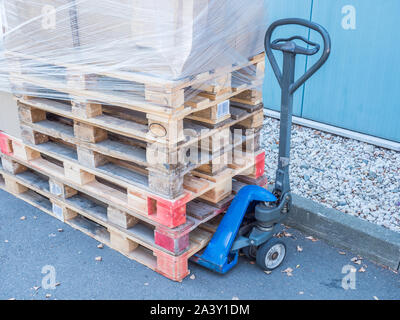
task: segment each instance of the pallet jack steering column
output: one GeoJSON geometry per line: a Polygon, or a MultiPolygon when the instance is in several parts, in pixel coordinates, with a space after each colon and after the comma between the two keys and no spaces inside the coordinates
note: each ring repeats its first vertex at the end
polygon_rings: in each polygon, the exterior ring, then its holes
{"type": "Polygon", "coordinates": [[[279,141],[279,147],[278,168],[276,172],[276,176],[275,187],[273,193],[278,199],[277,206],[263,209],[259,205],[258,218],[262,219],[264,215],[272,214],[276,211],[283,212],[288,212],[290,208],[291,202],[289,174],[291,134],[292,119],[293,111],[293,96],[296,90],[300,87],[325,63],[329,56],[331,47],[330,37],[327,31],[320,25],[301,19],[291,18],[293,19],[284,19],[274,22],[269,28],[265,36],[265,50],[275,75],[281,88],[280,138],[279,141]],[[296,36],[286,39],[277,39],[271,42],[272,33],[278,27],[284,25],[298,25],[307,27],[316,31],[321,34],[324,44],[324,48],[323,53],[319,60],[301,77],[295,81],[295,63],[297,54],[305,55],[309,56],[314,55],[320,51],[320,45],[310,41],[300,36],[296,36]],[[281,72],[272,50],[283,51],[283,71],[281,72]],[[301,41],[308,45],[304,47],[298,45],[295,40],[301,41]]]}
{"type": "Polygon", "coordinates": [[[225,273],[233,267],[237,262],[240,249],[249,259],[256,259],[257,264],[265,270],[273,270],[281,264],[286,254],[286,245],[273,237],[279,223],[286,218],[291,206],[292,201],[289,178],[290,148],[293,107],[293,94],[300,87],[324,64],[330,55],[331,45],[329,34],[322,26],[303,19],[292,18],[279,20],[271,24],[265,35],[265,51],[281,89],[281,111],[278,167],[276,173],[275,187],[272,193],[259,186],[245,186],[239,191],[219,225],[217,230],[204,252],[194,255],[192,260],[208,268],[221,273],[225,273]],[[285,25],[300,25],[316,31],[321,35],[324,43],[323,52],[318,61],[302,76],[295,81],[295,62],[297,54],[310,56],[317,54],[320,50],[320,45],[299,36],[277,39],[271,42],[272,33],[276,28],[285,25]],[[282,51],[283,55],[283,68],[281,72],[272,50],[282,51]],[[300,46],[297,42],[304,42],[306,46],[300,46]]]}

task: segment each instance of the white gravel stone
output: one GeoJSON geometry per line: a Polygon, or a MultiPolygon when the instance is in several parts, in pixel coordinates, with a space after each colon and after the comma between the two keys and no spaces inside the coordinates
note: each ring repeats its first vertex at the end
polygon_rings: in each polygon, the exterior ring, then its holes
{"type": "MultiPolygon", "coordinates": [[[[374,146],[363,142],[334,135],[294,124],[292,132],[291,165],[290,170],[292,192],[327,206],[380,225],[400,233],[400,153],[395,151],[374,146]]],[[[279,120],[267,117],[264,122],[261,143],[266,152],[266,173],[271,184],[275,179],[275,172],[277,163],[278,149],[276,143],[279,139],[279,120]]]]}

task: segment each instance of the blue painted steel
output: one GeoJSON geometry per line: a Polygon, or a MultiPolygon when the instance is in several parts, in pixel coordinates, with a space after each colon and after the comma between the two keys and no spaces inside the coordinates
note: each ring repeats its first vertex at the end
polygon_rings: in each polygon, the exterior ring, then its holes
{"type": "Polygon", "coordinates": [[[244,217],[251,202],[256,201],[273,202],[277,200],[275,196],[272,193],[261,187],[253,185],[249,185],[242,188],[235,197],[225,215],[221,221],[216,232],[201,256],[196,255],[193,260],[194,261],[203,266],[220,273],[225,273],[233,267],[237,263],[238,255],[238,251],[234,252],[231,252],[232,245],[236,237],[244,217]]]}
{"type": "MultiPolygon", "coordinates": [[[[301,18],[309,20],[312,4],[312,0],[266,0],[266,14],[267,24],[264,30],[267,30],[270,24],[277,20],[284,18],[301,18]]],[[[266,61],[266,70],[263,88],[263,100],[265,107],[278,111],[280,110],[281,94],[280,88],[277,82],[274,74],[268,61],[266,61]]],[[[303,37],[308,38],[308,31],[306,28],[292,25],[283,27],[276,30],[273,35],[273,39],[280,38],[286,38],[295,34],[303,37]]],[[[302,88],[294,94],[294,100],[293,111],[295,115],[299,116],[301,112],[303,90],[302,88]]],[[[306,56],[298,56],[296,60],[296,67],[295,76],[297,78],[304,74],[306,67],[306,56]]],[[[281,52],[275,51],[276,59],[282,71],[282,61],[283,61],[281,52]]]]}
{"type": "MultiPolygon", "coordinates": [[[[377,2],[376,0],[355,0],[351,1],[343,0],[314,0],[312,20],[325,26],[328,30],[332,38],[333,48],[331,56],[325,67],[305,86],[305,90],[302,116],[309,119],[391,140],[400,142],[400,103],[400,65],[398,61],[400,54],[400,32],[395,28],[398,24],[400,9],[400,0],[386,0],[377,2]],[[355,29],[346,28],[346,18],[342,25],[343,20],[350,13],[345,9],[350,4],[354,9],[355,29]]],[[[309,66],[314,61],[316,57],[312,57],[307,60],[309,66]]],[[[310,40],[317,40],[317,35],[311,34],[310,40]]]]}

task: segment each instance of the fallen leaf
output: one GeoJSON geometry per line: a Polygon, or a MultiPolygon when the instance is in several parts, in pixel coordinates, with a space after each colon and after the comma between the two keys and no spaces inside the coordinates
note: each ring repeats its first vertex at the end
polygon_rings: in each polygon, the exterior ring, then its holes
{"type": "Polygon", "coordinates": [[[193,273],[190,277],[191,280],[194,280],[196,278],[194,274],[193,273]]]}
{"type": "Polygon", "coordinates": [[[248,262],[253,265],[256,263],[253,261],[248,262]]]}
{"type": "Polygon", "coordinates": [[[50,298],[51,296],[52,295],[48,293],[44,296],[47,298],[50,298]]]}
{"type": "Polygon", "coordinates": [[[40,290],[40,286],[35,286],[33,288],[36,292],[39,288],[40,290]]]}
{"type": "Polygon", "coordinates": [[[292,275],[293,269],[289,267],[281,272],[286,273],[287,276],[292,276],[293,274],[292,275]]]}
{"type": "Polygon", "coordinates": [[[398,271],[391,268],[389,268],[389,270],[396,274],[398,274],[398,271]]]}
{"type": "Polygon", "coordinates": [[[373,296],[373,297],[375,300],[379,300],[379,298],[377,296],[373,296]]]}
{"type": "Polygon", "coordinates": [[[24,216],[20,217],[20,220],[26,220],[26,218],[27,217],[24,216]]]}
{"type": "Polygon", "coordinates": [[[297,250],[298,252],[302,252],[303,250],[304,249],[300,246],[297,246],[297,250]]]}
{"type": "Polygon", "coordinates": [[[60,286],[60,284],[62,283],[58,282],[54,285],[56,286],[60,286]]]}
{"type": "Polygon", "coordinates": [[[97,245],[97,248],[101,249],[105,246],[101,243],[97,245]]]}
{"type": "Polygon", "coordinates": [[[366,269],[363,267],[362,267],[357,271],[360,272],[366,272],[366,269]]]}
{"type": "Polygon", "coordinates": [[[272,273],[272,271],[271,271],[263,271],[268,275],[272,273]]]}
{"type": "Polygon", "coordinates": [[[346,253],[342,251],[339,251],[339,254],[342,255],[346,255],[346,253]]]}
{"type": "Polygon", "coordinates": [[[300,267],[299,263],[297,266],[296,264],[296,268],[300,268],[300,267]]]}
{"type": "Polygon", "coordinates": [[[313,242],[319,241],[317,239],[311,236],[307,236],[309,237],[306,237],[306,239],[311,240],[313,242]]]}
{"type": "Polygon", "coordinates": [[[351,260],[352,262],[358,265],[361,265],[362,261],[363,260],[361,260],[357,257],[353,257],[351,260]]]}
{"type": "Polygon", "coordinates": [[[294,236],[290,233],[285,231],[283,231],[279,232],[276,236],[277,238],[288,237],[292,237],[294,236]]]}
{"type": "Polygon", "coordinates": [[[94,258],[96,259],[94,260],[98,261],[102,261],[102,257],[100,256],[98,256],[94,258]]]}
{"type": "Polygon", "coordinates": [[[58,232],[63,232],[64,231],[61,227],[60,229],[59,227],[58,232]]]}

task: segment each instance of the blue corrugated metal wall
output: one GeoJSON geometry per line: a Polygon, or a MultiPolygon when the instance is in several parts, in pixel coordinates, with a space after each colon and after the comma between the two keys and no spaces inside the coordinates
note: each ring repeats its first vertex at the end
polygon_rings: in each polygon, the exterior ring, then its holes
{"type": "MultiPolygon", "coordinates": [[[[400,0],[392,0],[376,1],[372,0],[267,0],[269,21],[287,17],[299,17],[309,19],[325,26],[330,33],[332,40],[332,53],[326,65],[295,95],[295,111],[296,115],[309,119],[352,130],[395,141],[400,142],[400,67],[398,62],[400,55],[400,34],[398,24],[400,9],[400,0]]],[[[280,91],[268,63],[264,87],[264,102],[267,107],[275,110],[279,109],[280,91]]],[[[297,70],[298,75],[304,72],[307,66],[312,65],[318,57],[298,59],[297,70]]],[[[315,41],[319,36],[312,31],[309,35],[300,29],[288,28],[282,32],[288,34],[297,30],[315,41]]]]}

